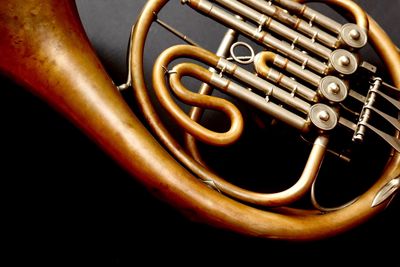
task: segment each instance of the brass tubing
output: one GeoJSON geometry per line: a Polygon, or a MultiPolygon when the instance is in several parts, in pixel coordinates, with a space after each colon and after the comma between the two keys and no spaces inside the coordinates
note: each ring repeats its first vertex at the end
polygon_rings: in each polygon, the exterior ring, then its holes
{"type": "MultiPolygon", "coordinates": [[[[324,141],[317,141],[315,148],[311,151],[310,158],[299,181],[291,188],[282,192],[273,194],[267,194],[255,193],[232,186],[225,182],[218,180],[214,181],[218,189],[240,199],[245,199],[255,203],[270,206],[276,206],[289,204],[297,200],[309,190],[312,183],[315,178],[324,154],[325,148],[324,141]]],[[[172,47],[163,52],[154,64],[153,81],[155,91],[162,105],[167,108],[171,105],[170,112],[176,112],[175,109],[180,107],[175,107],[164,101],[173,101],[168,94],[168,90],[164,84],[165,68],[171,61],[179,57],[189,57],[199,59],[208,64],[216,66],[218,57],[200,48],[186,45],[182,45],[172,47]]],[[[185,89],[179,80],[185,75],[189,75],[198,78],[204,82],[210,83],[215,86],[219,85],[211,80],[211,75],[216,75],[205,69],[196,65],[188,63],[182,63],[171,70],[171,87],[179,98],[190,104],[193,104],[204,107],[215,106],[212,102],[204,103],[212,97],[192,93],[185,89]],[[196,99],[200,96],[204,102],[200,104],[196,99]]],[[[225,86],[219,88],[229,92],[231,83],[229,83],[225,86]]],[[[277,117],[284,115],[284,109],[277,106],[275,107],[282,109],[277,115],[277,117]]],[[[264,107],[272,104],[265,101],[262,102],[264,107]]],[[[304,128],[305,121],[296,128],[304,128]]],[[[289,118],[286,120],[291,124],[289,118]]],[[[241,91],[248,91],[243,88],[241,91]]],[[[192,135],[198,137],[193,132],[192,135]]]]}
{"type": "Polygon", "coordinates": [[[332,50],[320,44],[313,41],[309,38],[300,33],[265,15],[255,10],[250,7],[235,0],[214,0],[214,1],[244,17],[249,19],[258,24],[268,29],[282,37],[288,40],[294,44],[298,45],[315,54],[325,59],[329,59],[332,52],[332,50]]]}
{"type": "MultiPolygon", "coordinates": [[[[61,0],[2,0],[0,4],[0,71],[10,76],[49,103],[78,126],[115,160],[152,192],[156,193],[193,220],[202,221],[214,226],[253,236],[292,240],[313,240],[333,236],[355,227],[368,220],[386,207],[387,202],[372,208],[371,205],[378,191],[391,180],[400,174],[400,158],[398,152],[391,158],[381,176],[372,187],[353,204],[343,209],[324,214],[314,210],[307,210],[283,208],[267,211],[248,206],[210,189],[202,183],[190,172],[179,164],[156,141],[131,111],[106,73],[88,41],[81,24],[73,1],[61,0]]],[[[164,126],[154,124],[160,122],[150,103],[143,105],[142,100],[148,99],[143,72],[143,54],[145,40],[153,19],[153,12],[157,12],[169,1],[165,0],[149,0],[143,10],[134,30],[131,55],[133,83],[140,108],[150,112],[145,115],[157,133],[165,134],[160,136],[168,148],[176,141],[160,130],[164,126]]],[[[395,46],[387,35],[374,21],[370,20],[370,39],[376,47],[378,53],[387,65],[395,85],[400,88],[400,56],[395,46]]],[[[172,150],[180,148],[172,146],[172,150]]]]}
{"type": "MultiPolygon", "coordinates": [[[[328,138],[324,136],[321,136],[317,138],[311,151],[303,172],[297,182],[290,188],[284,191],[278,193],[264,194],[254,193],[254,197],[258,199],[259,202],[266,206],[278,206],[287,205],[298,200],[309,191],[317,175],[324,156],[326,151],[326,147],[328,143],[328,138]]],[[[228,92],[232,94],[236,94],[233,92],[229,92],[232,83],[228,82],[227,83],[223,82],[224,86],[218,86],[218,83],[213,83],[210,75],[218,76],[199,66],[192,63],[182,63],[173,68],[174,73],[170,79],[172,88],[179,98],[190,104],[196,104],[197,95],[186,90],[180,81],[182,77],[187,75],[198,78],[204,82],[210,83],[220,89],[228,92]]],[[[239,92],[247,92],[251,94],[248,90],[241,88],[239,92]]],[[[262,101],[264,107],[265,106],[271,104],[264,101],[262,101]]],[[[284,114],[282,111],[276,115],[276,118],[284,114]]],[[[210,105],[215,105],[210,98],[210,105]]],[[[202,102],[203,108],[208,106],[202,102]]],[[[211,98],[212,97],[200,95],[203,97],[211,98]]],[[[182,47],[176,50],[182,51],[182,47]]],[[[277,108],[281,108],[278,105],[277,108]]]]}
{"type": "Polygon", "coordinates": [[[376,51],[381,57],[385,62],[389,73],[391,75],[393,82],[397,88],[400,88],[400,55],[397,51],[396,45],[392,42],[390,38],[372,17],[368,17],[369,25],[370,29],[369,33],[369,37],[371,40],[373,46],[376,51]],[[378,30],[370,30],[372,29],[380,29],[378,30]]]}
{"type": "Polygon", "coordinates": [[[305,119],[285,108],[281,104],[276,104],[272,101],[251,91],[244,87],[230,81],[230,80],[223,78],[216,74],[213,74],[212,81],[212,85],[213,85],[219,88],[223,88],[226,93],[233,96],[238,99],[263,112],[277,119],[298,130],[303,133],[306,133],[310,131],[310,125],[309,121],[305,119]]]}
{"type": "MultiPolygon", "coordinates": [[[[169,169],[178,174],[163,177],[155,176],[150,176],[146,178],[141,176],[138,177],[143,183],[151,188],[158,188],[160,183],[164,183],[169,186],[169,191],[176,192],[165,199],[175,206],[182,208],[186,206],[189,210],[198,210],[195,212],[199,215],[198,219],[208,217],[209,212],[219,214],[223,220],[229,220],[235,218],[222,214],[220,210],[205,203],[206,198],[211,197],[210,201],[217,203],[221,195],[201,184],[195,182],[199,178],[204,181],[211,181],[220,190],[226,194],[233,197],[250,203],[263,205],[263,199],[259,197],[264,195],[245,190],[229,183],[197,162],[183,151],[185,150],[180,145],[170,134],[163,124],[153,107],[146,88],[143,67],[143,54],[146,37],[153,20],[154,12],[158,12],[169,0],[150,0],[143,10],[141,15],[135,26],[134,34],[132,36],[132,51],[130,60],[132,61],[132,76],[135,78],[133,82],[134,92],[136,99],[144,117],[152,130],[159,140],[170,152],[177,159],[187,168],[197,176],[187,176],[185,171],[178,165],[170,164],[169,169]],[[181,195],[176,191],[183,191],[189,192],[194,190],[192,195],[185,194],[181,195]],[[205,198],[203,193],[211,194],[205,198]],[[196,208],[198,200],[201,207],[196,208]],[[182,183],[177,182],[181,179],[182,183]]],[[[237,206],[237,202],[233,201],[228,198],[223,198],[229,205],[237,206]]],[[[168,163],[168,160],[165,161],[161,159],[156,162],[163,165],[168,163]]],[[[238,205],[246,209],[248,208],[243,205],[238,205]]],[[[220,225],[216,221],[214,225],[220,225]]],[[[232,228],[236,228],[233,224],[232,228]]],[[[272,217],[276,215],[271,214],[272,217]]]]}
{"type": "Polygon", "coordinates": [[[195,10],[227,26],[227,27],[235,29],[239,31],[243,34],[264,45],[286,55],[295,61],[321,74],[327,74],[331,69],[324,63],[315,58],[296,49],[293,49],[291,45],[286,42],[279,39],[264,31],[260,31],[258,28],[235,17],[235,16],[219,7],[206,0],[186,0],[185,3],[195,10]]]}
{"type": "Polygon", "coordinates": [[[368,31],[369,27],[369,20],[368,16],[360,6],[354,2],[350,0],[293,0],[294,2],[301,3],[316,2],[320,2],[347,11],[352,16],[351,20],[352,18],[356,24],[366,31],[368,31]]]}
{"type": "Polygon", "coordinates": [[[257,90],[269,97],[272,97],[278,100],[287,105],[292,107],[301,112],[305,114],[309,113],[311,106],[309,103],[295,96],[293,96],[284,90],[261,78],[241,67],[231,62],[221,58],[219,61],[217,68],[222,71],[236,78],[240,81],[244,83],[252,88],[257,90]]]}
{"type": "MultiPolygon", "coordinates": [[[[160,55],[155,64],[155,68],[153,70],[153,83],[156,94],[161,104],[173,115],[175,119],[182,118],[182,122],[187,126],[193,122],[180,109],[169,96],[168,90],[163,82],[166,70],[171,62],[175,59],[182,57],[186,57],[196,59],[208,65],[226,73],[236,78],[240,81],[246,84],[252,88],[258,90],[267,96],[275,98],[283,103],[292,107],[308,115],[311,105],[305,101],[297,97],[291,95],[282,89],[270,83],[241,67],[225,59],[219,57],[207,50],[197,47],[186,45],[178,45],[165,50],[161,55],[160,55]]],[[[303,130],[305,127],[301,127],[303,130]]]]}
{"type": "MultiPolygon", "coordinates": [[[[217,74],[211,72],[197,65],[190,63],[181,63],[174,67],[172,71],[175,73],[170,76],[170,86],[177,96],[183,101],[189,104],[207,107],[207,104],[203,103],[199,104],[198,95],[191,92],[186,89],[181,82],[181,78],[184,76],[189,76],[197,78],[234,97],[270,115],[303,132],[308,132],[310,128],[308,121],[277,104],[267,100],[263,97],[255,94],[246,88],[234,83],[227,79],[221,77],[217,74]]],[[[208,105],[212,107],[214,99],[208,96],[209,101],[208,105]]],[[[207,98],[201,101],[205,102],[207,98]]]]}
{"type": "Polygon", "coordinates": [[[279,85],[281,85],[289,90],[291,90],[293,94],[298,94],[308,100],[315,102],[317,99],[317,94],[316,92],[300,83],[293,80],[283,74],[278,72],[271,69],[269,65],[275,64],[274,63],[277,55],[274,53],[269,51],[265,51],[258,54],[254,62],[255,67],[256,71],[259,75],[263,76],[279,85]]]}
{"type": "MultiPolygon", "coordinates": [[[[226,58],[229,53],[231,45],[237,40],[238,35],[236,31],[230,28],[225,34],[216,53],[217,56],[224,58],[226,58]]],[[[195,138],[189,134],[185,132],[184,135],[184,143],[186,148],[191,156],[198,162],[204,166],[208,166],[203,160],[198,149],[195,138]]],[[[201,118],[203,114],[203,109],[196,107],[192,107],[189,113],[189,117],[194,121],[198,122],[201,118]]],[[[198,92],[199,94],[210,95],[214,89],[212,87],[205,83],[203,83],[200,88],[198,92]]],[[[215,68],[210,68],[209,71],[215,71],[215,68]]]]}
{"type": "MultiPolygon", "coordinates": [[[[335,21],[315,10],[307,6],[302,4],[296,3],[296,1],[288,0],[275,0],[275,4],[276,3],[289,11],[304,17],[311,21],[311,22],[319,25],[333,32],[334,33],[339,34],[341,30],[342,26],[341,24],[335,21]]],[[[337,0],[332,0],[335,1],[337,0]]]]}
{"type": "MultiPolygon", "coordinates": [[[[188,104],[200,107],[213,109],[221,111],[227,115],[231,121],[231,127],[226,133],[218,133],[207,129],[189,118],[185,112],[174,102],[165,83],[165,69],[171,61],[180,56],[194,56],[197,50],[189,49],[193,46],[180,46],[170,48],[161,54],[154,65],[153,72],[153,85],[157,96],[160,103],[183,129],[184,129],[197,139],[205,143],[219,146],[231,144],[237,141],[241,134],[243,129],[243,120],[240,111],[231,103],[223,99],[215,97],[193,93],[181,86],[174,86],[172,88],[178,98],[188,104]]],[[[202,68],[193,67],[190,74],[206,83],[210,83],[212,73],[202,68]]],[[[196,56],[203,58],[206,63],[216,65],[218,57],[213,54],[209,53],[209,56],[202,54],[196,56]]],[[[170,76],[175,85],[177,80],[180,80],[180,70],[185,74],[189,72],[187,70],[178,68],[171,72],[170,76]]]]}
{"type": "MultiPolygon", "coordinates": [[[[150,188],[155,187],[162,193],[166,200],[192,218],[204,221],[212,225],[249,235],[281,239],[300,240],[312,240],[324,238],[338,234],[355,227],[372,217],[385,208],[384,204],[371,209],[371,203],[377,192],[389,181],[400,174],[399,154],[396,154],[378,180],[358,201],[342,210],[324,214],[296,209],[283,209],[288,215],[259,210],[239,203],[221,195],[194,181],[194,177],[187,174],[175,164],[171,164],[170,169],[176,174],[170,176],[164,175],[160,178],[137,176],[141,181],[150,188]]],[[[142,109],[150,112],[145,112],[145,116],[149,121],[150,125],[173,152],[187,166],[194,162],[180,152],[176,153],[180,146],[172,146],[175,141],[165,132],[159,129],[164,129],[163,125],[154,125],[160,122],[157,115],[153,114],[153,109],[149,103],[142,100],[148,100],[143,72],[143,52],[145,39],[152,22],[153,11],[157,13],[168,1],[164,0],[150,0],[143,10],[142,15],[137,22],[134,37],[132,59],[136,63],[133,67],[132,72],[134,79],[135,93],[142,109]]],[[[396,85],[400,87],[400,60],[396,48],[388,52],[389,58],[382,54],[381,55],[385,62],[395,68],[391,70],[396,85]]],[[[388,37],[377,25],[371,24],[370,32],[374,42],[379,42],[382,36],[386,36],[382,41],[387,41],[388,37]]],[[[191,168],[192,172],[199,165],[195,163],[191,168]]],[[[201,168],[197,168],[196,173],[202,173],[201,168]]]]}
{"type": "Polygon", "coordinates": [[[299,65],[293,62],[288,59],[276,54],[275,59],[273,62],[274,65],[296,76],[296,77],[305,81],[316,87],[318,87],[322,78],[318,75],[310,71],[303,68],[299,65]]]}
{"type": "Polygon", "coordinates": [[[252,7],[260,12],[264,13],[294,29],[297,30],[321,43],[326,45],[331,48],[338,48],[339,44],[339,39],[318,28],[310,26],[309,23],[300,18],[295,17],[289,14],[279,7],[274,5],[270,5],[264,0],[239,0],[239,1],[252,7]]]}
{"type": "MultiPolygon", "coordinates": [[[[132,72],[132,76],[135,77],[133,85],[135,94],[139,105],[144,115],[150,126],[160,140],[180,162],[188,168],[204,181],[212,181],[219,190],[232,197],[251,203],[261,205],[267,205],[271,200],[271,195],[258,193],[243,189],[227,182],[197,162],[185,153],[184,150],[168,132],[153,108],[147,92],[143,75],[143,61],[134,59],[138,56],[143,59],[143,54],[144,42],[148,29],[152,23],[153,9],[157,10],[169,1],[155,1],[149,2],[135,26],[134,34],[132,36],[132,47],[131,60],[133,64],[132,72]],[[265,199],[267,195],[267,202],[265,199]]],[[[208,60],[212,65],[215,64],[216,57],[210,53],[208,60]]],[[[164,179],[168,177],[159,177],[156,179],[164,179]]]]}

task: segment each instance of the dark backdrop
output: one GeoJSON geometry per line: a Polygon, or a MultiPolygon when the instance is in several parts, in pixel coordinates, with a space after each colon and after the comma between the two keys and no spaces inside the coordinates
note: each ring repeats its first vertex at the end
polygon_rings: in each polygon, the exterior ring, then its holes
{"type": "MultiPolygon", "coordinates": [[[[355,230],[327,240],[305,243],[293,243],[252,238],[190,222],[169,206],[151,195],[139,184],[123,171],[78,130],[41,101],[7,79],[2,77],[3,89],[0,93],[0,114],[3,125],[0,132],[2,165],[1,178],[5,198],[2,205],[3,234],[7,253],[13,262],[24,260],[41,263],[102,263],[108,265],[138,264],[138,260],[145,260],[147,265],[160,260],[165,263],[181,262],[189,265],[203,261],[211,265],[216,261],[223,263],[244,259],[269,264],[272,259],[284,262],[309,262],[318,266],[333,261],[346,262],[345,256],[356,262],[375,260],[399,264],[396,257],[399,234],[399,220],[396,216],[400,209],[398,199],[384,212],[355,230]],[[190,261],[183,260],[187,256],[190,261]]],[[[122,0],[118,1],[104,0],[90,1],[78,0],[77,4],[88,35],[110,75],[118,83],[124,82],[126,74],[126,48],[131,25],[135,20],[146,0],[122,0]]],[[[160,15],[184,31],[193,23],[204,27],[190,34],[197,40],[204,42],[204,46],[212,50],[217,47],[223,28],[212,24],[206,19],[195,17],[172,6],[160,15]]],[[[360,4],[384,27],[396,43],[400,45],[400,31],[398,27],[399,0],[359,0],[360,4]]],[[[163,32],[159,27],[153,27],[151,43],[147,47],[146,72],[150,72],[153,58],[167,45],[179,42],[176,38],[163,32]]],[[[378,60],[371,55],[372,62],[378,60]]]]}

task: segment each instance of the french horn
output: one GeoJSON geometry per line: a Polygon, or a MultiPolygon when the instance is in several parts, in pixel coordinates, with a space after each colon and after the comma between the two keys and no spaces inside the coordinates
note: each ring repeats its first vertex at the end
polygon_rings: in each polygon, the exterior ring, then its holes
{"type": "MultiPolygon", "coordinates": [[[[320,1],[335,9],[346,18],[347,22],[339,22],[310,7],[306,0],[180,0],[179,8],[203,15],[228,28],[216,54],[161,20],[164,7],[179,1],[148,0],[132,30],[129,45],[129,77],[126,83],[118,86],[108,75],[85,33],[74,0],[5,0],[0,2],[0,71],[46,102],[80,129],[125,170],[150,191],[193,220],[244,235],[287,240],[318,240],[341,234],[367,221],[385,209],[397,193],[400,182],[400,162],[399,119],[400,55],[397,47],[379,25],[359,6],[351,0],[334,0],[320,1]],[[277,192],[265,191],[246,185],[242,187],[219,175],[201,151],[231,149],[240,139],[248,124],[267,132],[276,130],[299,138],[300,148],[307,151],[305,163],[292,185],[277,192]],[[385,158],[378,175],[366,183],[366,190],[336,207],[325,207],[320,203],[315,189],[318,185],[317,176],[324,168],[324,163],[331,158],[346,165],[353,158],[334,149],[347,150],[350,146],[371,158],[385,158]],[[177,44],[162,51],[155,61],[151,77],[145,77],[145,46],[151,28],[156,23],[189,44],[177,44]],[[201,119],[206,108],[217,111],[230,121],[218,130],[209,129],[201,119]],[[387,68],[388,78],[379,76],[381,72],[372,62],[364,61],[362,52],[370,43],[387,68]],[[202,83],[199,90],[188,89],[185,80],[189,77],[202,83]],[[127,103],[122,94],[129,91],[134,93],[134,108],[127,103]],[[374,139],[383,149],[375,154],[368,139],[374,139]],[[182,129],[178,136],[168,133],[170,127],[182,129]],[[194,108],[185,111],[177,101],[194,108]],[[244,51],[249,55],[238,55],[237,50],[244,51]],[[219,90],[219,96],[213,94],[213,87],[219,90]],[[252,115],[244,116],[243,109],[252,115]]],[[[258,164],[265,164],[264,180],[268,180],[271,173],[278,174],[284,170],[272,171],[274,156],[261,155],[258,164]]],[[[289,153],[282,153],[281,162],[294,160],[289,153]]],[[[268,143],[288,142],[275,135],[268,143]]]]}

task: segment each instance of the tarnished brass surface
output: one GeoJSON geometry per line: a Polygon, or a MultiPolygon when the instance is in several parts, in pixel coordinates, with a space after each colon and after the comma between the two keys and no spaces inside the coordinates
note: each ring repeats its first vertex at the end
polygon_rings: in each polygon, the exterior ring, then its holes
{"type": "MultiPolygon", "coordinates": [[[[267,211],[243,204],[234,198],[244,200],[254,204],[266,202],[282,201],[280,195],[264,195],[248,191],[225,182],[205,167],[189,156],[184,151],[166,130],[150,103],[143,73],[144,44],[154,16],[168,1],[164,0],[149,0],[136,24],[132,37],[132,48],[131,61],[134,92],[140,108],[151,129],[160,141],[171,153],[167,152],[152,136],[141,123],[125,102],[104,69],[89,43],[79,19],[74,2],[66,0],[5,0],[0,3],[0,70],[47,102],[81,129],[136,179],[191,219],[243,234],[268,238],[294,240],[316,240],[336,235],[355,227],[369,219],[385,208],[385,205],[371,207],[374,198],[382,187],[400,174],[400,156],[397,152],[389,161],[383,173],[376,183],[353,204],[343,209],[328,213],[311,210],[291,209],[285,208],[267,211]],[[198,179],[215,181],[217,188],[230,194],[232,198],[213,190],[198,179]]],[[[378,53],[385,62],[396,86],[400,87],[400,56],[396,47],[381,28],[350,0],[326,1],[351,13],[358,25],[365,29],[369,29],[369,36],[378,53]]],[[[320,160],[325,151],[325,140],[323,136],[315,144],[316,148],[310,155],[315,164],[305,172],[317,173],[320,160]]],[[[309,187],[312,180],[306,179],[305,184],[294,195],[297,199],[309,187]]],[[[240,119],[235,125],[236,130],[240,128],[240,119]]],[[[276,204],[286,204],[287,199],[285,194],[285,200],[276,204]]]]}

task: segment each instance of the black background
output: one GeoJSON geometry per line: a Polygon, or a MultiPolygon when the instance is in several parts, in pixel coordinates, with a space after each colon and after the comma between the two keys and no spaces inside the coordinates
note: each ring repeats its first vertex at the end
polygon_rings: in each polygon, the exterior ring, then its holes
{"type": "MultiPolygon", "coordinates": [[[[293,262],[305,262],[318,266],[334,262],[347,263],[346,256],[353,262],[376,260],[398,266],[399,218],[399,201],[395,200],[387,210],[362,226],[345,234],[323,241],[303,243],[294,243],[253,238],[190,222],[169,206],[151,195],[139,184],[122,170],[78,130],[44,103],[7,79],[2,77],[3,88],[0,92],[0,113],[2,126],[0,134],[1,176],[3,196],[2,211],[2,238],[10,260],[15,263],[22,261],[56,264],[71,263],[76,264],[81,263],[115,265],[138,264],[138,260],[145,260],[145,265],[161,261],[166,264],[179,263],[190,265],[201,262],[212,264],[216,262],[225,263],[242,259],[261,262],[265,265],[277,260],[284,263],[293,262]]],[[[122,83],[126,75],[125,56],[130,29],[146,0],[123,0],[119,1],[103,0],[91,1],[77,0],[81,17],[90,39],[109,73],[116,83],[122,83]]],[[[196,24],[198,28],[191,36],[213,51],[217,46],[223,29],[212,24],[206,19],[195,17],[174,7],[169,7],[160,15],[185,32],[196,24]]],[[[400,31],[398,27],[398,13],[400,1],[386,0],[376,1],[364,0],[358,2],[384,27],[395,42],[400,45],[400,31]]],[[[147,48],[146,72],[150,72],[153,58],[168,44],[179,42],[176,38],[163,32],[159,27],[153,27],[150,42],[147,48]]],[[[366,55],[376,64],[377,57],[366,55]]]]}

